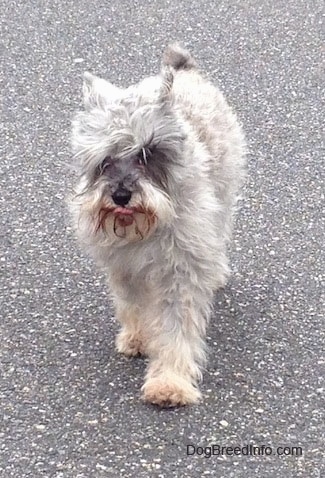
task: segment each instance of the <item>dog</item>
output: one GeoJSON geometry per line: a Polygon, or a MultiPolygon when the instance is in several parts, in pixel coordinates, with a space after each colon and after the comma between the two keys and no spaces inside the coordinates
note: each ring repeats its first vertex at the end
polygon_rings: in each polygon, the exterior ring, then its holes
{"type": "Polygon", "coordinates": [[[201,397],[198,385],[207,360],[206,329],[211,312],[214,292],[225,285],[229,274],[227,246],[231,237],[234,212],[245,174],[245,140],[241,126],[219,90],[202,74],[190,53],[177,44],[171,44],[164,52],[160,73],[125,89],[116,86],[89,73],[85,73],[83,88],[84,110],[76,114],[72,127],[72,148],[78,179],[69,204],[76,232],[84,248],[106,275],[117,319],[122,326],[116,340],[117,351],[128,356],[146,355],[149,361],[142,392],[145,401],[165,408],[197,403],[201,397]]]}

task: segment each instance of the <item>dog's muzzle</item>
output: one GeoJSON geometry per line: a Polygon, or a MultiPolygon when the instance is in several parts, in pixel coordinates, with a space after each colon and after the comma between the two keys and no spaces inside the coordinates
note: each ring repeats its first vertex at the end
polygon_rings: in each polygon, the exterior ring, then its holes
{"type": "MultiPolygon", "coordinates": [[[[113,205],[107,206],[103,204],[99,210],[95,230],[97,233],[100,229],[108,235],[113,234],[118,238],[125,239],[129,242],[139,241],[149,237],[155,230],[157,226],[157,215],[152,211],[140,206],[131,207],[126,205],[119,205],[115,202],[116,206],[113,205]]],[[[124,199],[115,197],[116,201],[126,202],[126,195],[124,199]]]]}
{"type": "Polygon", "coordinates": [[[115,217],[115,230],[118,226],[122,227],[126,227],[132,225],[135,219],[134,214],[134,210],[132,209],[127,208],[123,207],[118,207],[113,210],[113,213],[115,217]]]}

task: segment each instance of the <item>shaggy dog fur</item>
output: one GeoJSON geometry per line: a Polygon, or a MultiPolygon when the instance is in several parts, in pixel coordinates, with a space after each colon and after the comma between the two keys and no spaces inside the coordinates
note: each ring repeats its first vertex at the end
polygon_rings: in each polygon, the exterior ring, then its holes
{"type": "Polygon", "coordinates": [[[243,133],[233,113],[219,90],[200,73],[191,55],[177,45],[170,45],[164,55],[161,73],[126,89],[121,89],[88,73],[84,81],[84,111],[77,114],[73,124],[72,141],[75,161],[78,171],[78,182],[70,204],[77,233],[84,247],[105,273],[121,330],[116,341],[117,350],[129,356],[144,354],[150,358],[142,393],[145,400],[165,407],[196,403],[201,396],[197,386],[206,360],[205,334],[214,292],[225,285],[229,272],[226,248],[231,236],[234,209],[245,170],[243,133]]]}

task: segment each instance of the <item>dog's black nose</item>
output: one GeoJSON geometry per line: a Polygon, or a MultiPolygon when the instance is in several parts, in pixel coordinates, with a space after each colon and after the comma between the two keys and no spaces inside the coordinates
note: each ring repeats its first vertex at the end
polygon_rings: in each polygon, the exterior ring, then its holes
{"type": "Polygon", "coordinates": [[[130,201],[131,197],[131,192],[123,188],[119,188],[112,194],[112,198],[116,205],[120,206],[124,206],[130,201]]]}

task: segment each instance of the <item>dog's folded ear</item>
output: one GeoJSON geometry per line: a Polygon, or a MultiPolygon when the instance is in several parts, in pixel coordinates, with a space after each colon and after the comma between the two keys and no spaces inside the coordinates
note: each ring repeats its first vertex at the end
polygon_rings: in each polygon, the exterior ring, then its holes
{"type": "Polygon", "coordinates": [[[94,75],[88,72],[84,73],[83,89],[84,105],[86,110],[90,110],[94,108],[106,109],[109,104],[116,100],[119,95],[121,90],[117,87],[109,82],[94,75]]]}

